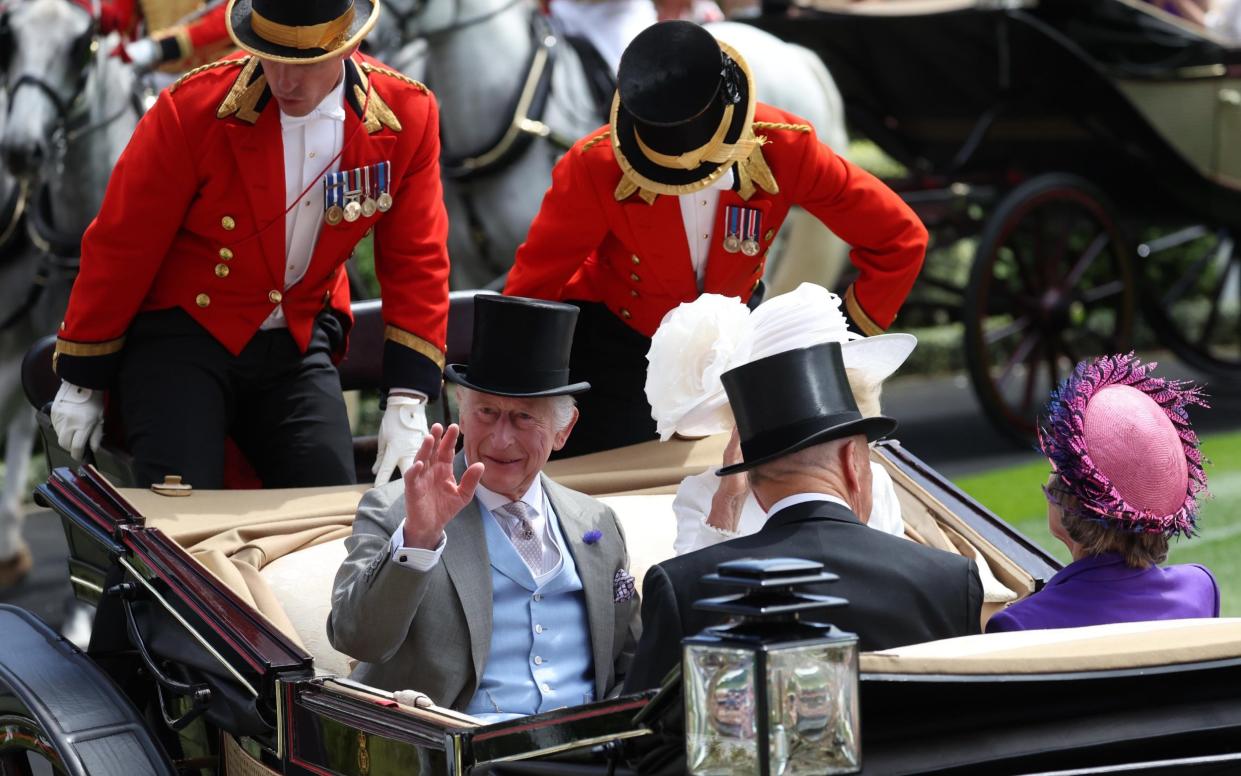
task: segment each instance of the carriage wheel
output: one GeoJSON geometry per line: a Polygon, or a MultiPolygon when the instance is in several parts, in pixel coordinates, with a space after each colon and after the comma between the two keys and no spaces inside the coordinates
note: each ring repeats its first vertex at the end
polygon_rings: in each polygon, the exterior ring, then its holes
{"type": "MultiPolygon", "coordinates": [[[[1144,309],[1147,319],[1162,341],[1188,364],[1219,377],[1236,379],[1241,376],[1241,253],[1228,229],[1211,229],[1201,225],[1186,227],[1149,239],[1138,245],[1137,254],[1144,287],[1144,309]]],[[[1230,380],[1221,380],[1215,388],[1230,384],[1230,380]]]]}
{"type": "Polygon", "coordinates": [[[1027,443],[1034,433],[1037,415],[1051,391],[1082,358],[1103,353],[1123,352],[1129,348],[1133,322],[1135,288],[1128,250],[1121,231],[1099,193],[1084,180],[1068,174],[1047,174],[1031,179],[1008,194],[987,222],[977,246],[964,301],[966,360],[972,384],[986,415],[1003,433],[1027,443]]]}
{"type": "Polygon", "coordinates": [[[62,762],[39,723],[23,713],[0,712],[0,776],[40,776],[46,774],[62,774],[66,773],[62,762]]]}

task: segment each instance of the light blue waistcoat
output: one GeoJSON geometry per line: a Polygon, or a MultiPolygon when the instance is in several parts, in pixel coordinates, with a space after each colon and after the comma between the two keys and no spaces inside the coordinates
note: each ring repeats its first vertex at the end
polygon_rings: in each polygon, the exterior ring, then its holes
{"type": "Polygon", "coordinates": [[[494,517],[480,504],[491,568],[493,599],[493,627],[490,648],[478,690],[464,711],[492,722],[594,701],[594,675],[591,640],[582,584],[556,518],[547,515],[562,559],[559,571],[537,588],[533,576],[494,517]]]}

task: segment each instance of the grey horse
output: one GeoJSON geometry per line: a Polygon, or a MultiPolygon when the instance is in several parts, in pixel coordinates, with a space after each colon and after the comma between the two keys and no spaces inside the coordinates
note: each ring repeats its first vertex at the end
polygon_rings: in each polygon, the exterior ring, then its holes
{"type": "Polygon", "coordinates": [[[20,178],[29,195],[25,220],[33,249],[7,268],[0,300],[0,315],[8,319],[21,312],[0,335],[0,419],[7,421],[6,460],[7,469],[0,507],[0,563],[25,550],[20,537],[21,504],[36,421],[20,392],[20,365],[23,354],[39,337],[55,332],[63,315],[77,267],[82,234],[99,209],[111,170],[129,139],[143,109],[133,71],[101,47],[92,13],[68,0],[25,0],[5,8],[3,22],[9,31],[9,52],[4,77],[8,104],[7,117],[0,140],[0,154],[7,169],[20,178]],[[31,282],[38,282],[41,292],[31,295],[31,282]]]}
{"type": "MultiPolygon", "coordinates": [[[[563,40],[553,36],[531,0],[387,0],[385,26],[377,38],[377,54],[412,77],[427,81],[440,103],[445,195],[451,226],[449,245],[455,287],[479,287],[506,272],[538,209],[554,163],[569,144],[602,124],[578,53],[563,40]],[[399,49],[390,48],[394,40],[406,41],[399,49]]],[[[712,32],[738,49],[753,70],[759,99],[808,118],[824,141],[840,152],[847,145],[842,98],[824,65],[810,52],[748,25],[724,22],[708,25],[712,32]]],[[[844,262],[843,245],[812,218],[801,212],[791,218],[784,252],[786,259],[792,244],[807,262],[792,262],[773,256],[768,272],[787,277],[776,288],[791,287],[801,278],[830,282],[844,262]]]]}

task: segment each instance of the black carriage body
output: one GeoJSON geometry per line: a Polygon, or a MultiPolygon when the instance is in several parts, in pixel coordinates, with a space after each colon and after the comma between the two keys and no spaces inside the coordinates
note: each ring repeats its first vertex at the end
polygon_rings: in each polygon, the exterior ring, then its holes
{"type": "Polygon", "coordinates": [[[1226,98],[1241,75],[1241,52],[1141,8],[1140,0],[1017,0],[981,3],[942,12],[920,11],[918,2],[896,2],[890,12],[829,11],[801,5],[769,4],[754,24],[820,55],[843,94],[849,123],[910,169],[916,178],[974,181],[1006,187],[1046,171],[1070,172],[1097,184],[1129,215],[1181,213],[1194,220],[1241,227],[1241,182],[1228,177],[1229,119],[1216,111],[1236,111],[1226,98]],[[1181,116],[1153,116],[1135,104],[1134,94],[1167,87],[1177,91],[1162,100],[1179,107],[1181,116]],[[1170,138],[1192,132],[1193,158],[1170,138]]]}
{"type": "MultiPolygon", "coordinates": [[[[314,675],[313,658],[240,599],[159,530],[151,527],[93,470],[57,469],[38,497],[61,515],[70,540],[73,586],[78,597],[99,605],[88,655],[145,714],[153,740],[176,741],[160,714],[174,718],[194,705],[155,689],[147,659],[167,678],[211,691],[202,719],[218,751],[194,764],[205,772],[311,774],[606,774],[605,755],[650,732],[632,721],[650,694],[616,699],[478,728],[448,711],[400,705],[392,694],[336,677],[314,675]],[[135,615],[137,636],[127,628],[126,601],[135,615]]],[[[1241,664],[1241,658],[1124,672],[1084,671],[1073,674],[965,676],[892,674],[863,667],[861,690],[864,773],[1002,773],[1068,767],[1097,767],[1191,757],[1213,767],[1234,757],[1241,743],[1241,664]]],[[[894,442],[882,446],[899,471],[1041,583],[1059,568],[1056,561],[894,442]]],[[[1187,772],[1178,766],[1143,766],[1134,773],[1187,772]]],[[[122,764],[102,776],[128,774],[122,764]]]]}

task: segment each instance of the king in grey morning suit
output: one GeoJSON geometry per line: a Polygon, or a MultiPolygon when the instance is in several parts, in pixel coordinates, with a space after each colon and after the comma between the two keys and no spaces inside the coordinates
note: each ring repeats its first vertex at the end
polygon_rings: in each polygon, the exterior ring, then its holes
{"type": "Polygon", "coordinates": [[[570,394],[589,389],[588,383],[568,384],[568,356],[578,309],[565,304],[490,295],[477,297],[470,366],[449,365],[445,377],[457,384],[462,426],[434,427],[403,480],[369,491],[359,506],[346,558],[336,576],[327,635],[335,648],[362,661],[351,676],[381,689],[418,689],[439,704],[494,721],[601,699],[623,683],[639,634],[638,607],[623,534],[615,514],[600,502],[554,483],[540,472],[552,451],[563,446],[578,416],[570,394]],[[464,441],[463,453],[452,456],[459,433],[464,441]]]}

